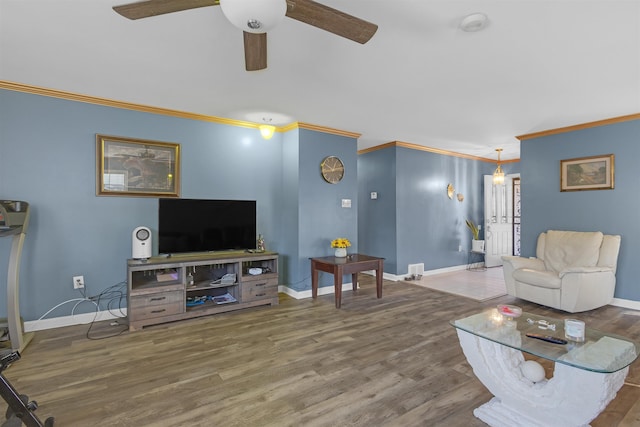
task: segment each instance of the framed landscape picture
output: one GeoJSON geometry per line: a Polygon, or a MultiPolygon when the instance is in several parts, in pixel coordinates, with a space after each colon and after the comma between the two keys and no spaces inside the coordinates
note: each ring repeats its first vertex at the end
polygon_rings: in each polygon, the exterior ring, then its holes
{"type": "Polygon", "coordinates": [[[560,161],[560,171],[561,191],[574,191],[591,190],[614,189],[614,154],[603,155],[563,160],[560,161]]]}
{"type": "Polygon", "coordinates": [[[180,181],[180,149],[179,144],[103,135],[96,134],[97,167],[96,188],[97,195],[150,197],[179,197],[180,181]]]}

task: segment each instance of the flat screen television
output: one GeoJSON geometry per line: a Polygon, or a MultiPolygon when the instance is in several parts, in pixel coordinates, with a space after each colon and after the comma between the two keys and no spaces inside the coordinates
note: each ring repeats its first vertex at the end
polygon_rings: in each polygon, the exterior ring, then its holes
{"type": "Polygon", "coordinates": [[[172,199],[159,198],[159,224],[158,229],[159,239],[158,248],[160,254],[254,249],[256,245],[256,201],[244,200],[173,199],[172,199]]]}

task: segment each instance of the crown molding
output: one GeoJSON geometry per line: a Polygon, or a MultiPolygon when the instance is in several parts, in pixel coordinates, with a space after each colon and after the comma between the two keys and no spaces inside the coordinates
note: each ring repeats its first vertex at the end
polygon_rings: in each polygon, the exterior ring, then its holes
{"type": "Polygon", "coordinates": [[[350,132],[337,129],[306,123],[301,122],[297,122],[298,128],[333,134],[336,135],[344,136],[352,138],[357,139],[362,135],[359,133],[350,132]]]}
{"type": "Polygon", "coordinates": [[[580,124],[558,128],[516,136],[520,141],[537,138],[584,129],[602,126],[634,120],[640,120],[640,113],[627,115],[580,124]]]}
{"type": "Polygon", "coordinates": [[[19,83],[0,80],[0,89],[3,89],[32,94],[99,105],[150,113],[175,117],[230,125],[258,129],[259,124],[238,120],[217,117],[151,106],[80,94],[19,83]]]}
{"type": "MultiPolygon", "coordinates": [[[[175,110],[133,103],[86,95],[14,82],[0,80],[0,89],[4,89],[14,91],[74,101],[150,113],[189,119],[223,124],[240,127],[255,129],[259,129],[260,123],[256,123],[244,121],[175,110]]],[[[276,132],[286,132],[298,128],[311,130],[354,138],[359,138],[361,134],[305,123],[296,122],[282,126],[276,126],[276,132]]]]}
{"type": "MultiPolygon", "coordinates": [[[[399,147],[412,149],[421,151],[425,151],[438,154],[462,158],[493,163],[496,163],[496,159],[493,159],[476,156],[430,147],[420,145],[412,143],[397,141],[394,141],[377,146],[358,151],[358,155],[391,147],[399,147]]],[[[519,162],[521,159],[512,159],[508,160],[501,160],[499,164],[514,163],[519,162]]]]}

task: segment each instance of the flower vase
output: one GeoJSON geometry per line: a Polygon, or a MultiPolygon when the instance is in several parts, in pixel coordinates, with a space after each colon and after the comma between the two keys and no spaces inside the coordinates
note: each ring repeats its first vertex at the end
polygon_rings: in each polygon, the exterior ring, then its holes
{"type": "Polygon", "coordinates": [[[335,257],[345,257],[347,256],[347,252],[346,248],[335,248],[335,257]]]}

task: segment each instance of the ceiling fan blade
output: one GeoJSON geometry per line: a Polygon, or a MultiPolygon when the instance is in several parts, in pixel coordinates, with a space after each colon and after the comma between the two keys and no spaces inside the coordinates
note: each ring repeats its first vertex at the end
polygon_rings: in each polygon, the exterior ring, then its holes
{"type": "Polygon", "coordinates": [[[349,39],[357,42],[363,44],[370,40],[377,30],[377,25],[316,2],[309,0],[287,0],[287,9],[286,16],[349,39]]]}
{"type": "Polygon", "coordinates": [[[244,31],[244,38],[245,66],[247,71],[255,71],[265,69],[267,68],[267,33],[252,33],[244,31]]]}
{"type": "Polygon", "coordinates": [[[125,17],[132,20],[149,17],[192,9],[209,6],[219,5],[219,0],[146,0],[144,1],[116,6],[112,7],[116,12],[125,17]]]}

